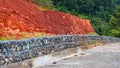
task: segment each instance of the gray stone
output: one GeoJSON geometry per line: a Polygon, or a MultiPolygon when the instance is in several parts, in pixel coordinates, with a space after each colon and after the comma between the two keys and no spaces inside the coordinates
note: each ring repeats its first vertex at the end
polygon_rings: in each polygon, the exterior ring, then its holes
{"type": "Polygon", "coordinates": [[[9,41],[11,40],[4,41],[0,41],[0,65],[3,65],[5,62],[7,65],[7,61],[8,59],[9,63],[17,62],[32,58],[34,57],[34,58],[40,55],[44,55],[49,54],[53,52],[57,52],[61,51],[65,49],[74,48],[74,47],[83,46],[83,44],[81,43],[85,42],[83,43],[87,42],[85,43],[91,43],[95,41],[99,41],[101,43],[107,43],[116,42],[120,42],[120,38],[116,38],[104,36],[98,36],[82,35],[57,35],[59,36],[43,37],[39,38],[35,38],[27,39],[19,40],[9,41]],[[7,56],[7,60],[6,58],[7,56]]]}
{"type": "Polygon", "coordinates": [[[4,48],[2,52],[7,52],[7,49],[4,48]]]}

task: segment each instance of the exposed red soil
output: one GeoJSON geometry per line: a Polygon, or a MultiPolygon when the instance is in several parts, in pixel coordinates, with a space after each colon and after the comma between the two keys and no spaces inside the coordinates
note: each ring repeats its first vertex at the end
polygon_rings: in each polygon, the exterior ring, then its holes
{"type": "Polygon", "coordinates": [[[91,32],[94,32],[94,30],[91,25],[89,21],[89,20],[82,19],[76,16],[75,16],[61,12],[49,10],[45,10],[45,11],[40,10],[38,6],[33,3],[29,0],[0,0],[0,36],[4,36],[9,37],[9,36],[19,34],[21,32],[27,32],[31,33],[38,32],[43,32],[53,34],[57,35],[55,34],[87,34],[91,32]]]}

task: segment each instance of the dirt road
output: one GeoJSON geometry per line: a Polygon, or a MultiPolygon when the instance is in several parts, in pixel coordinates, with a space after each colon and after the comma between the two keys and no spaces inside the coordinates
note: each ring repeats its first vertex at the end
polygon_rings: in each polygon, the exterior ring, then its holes
{"type": "Polygon", "coordinates": [[[120,68],[120,42],[118,43],[107,44],[103,46],[98,46],[92,49],[86,50],[84,50],[82,54],[75,55],[74,57],[69,58],[62,60],[61,60],[57,62],[55,62],[51,64],[40,67],[38,68],[120,68]]]}

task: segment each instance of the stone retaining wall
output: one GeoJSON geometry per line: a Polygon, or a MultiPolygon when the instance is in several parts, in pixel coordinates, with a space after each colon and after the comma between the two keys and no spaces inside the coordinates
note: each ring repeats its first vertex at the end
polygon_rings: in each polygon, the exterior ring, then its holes
{"type": "Polygon", "coordinates": [[[16,40],[12,41],[10,40],[4,41],[0,41],[0,65],[2,65],[10,63],[18,62],[28,59],[34,58],[36,57],[45,55],[50,54],[56,52],[63,51],[64,49],[73,48],[80,46],[83,46],[83,43],[89,43],[94,42],[107,43],[116,42],[120,42],[120,38],[115,38],[103,36],[97,36],[81,35],[62,35],[58,36],[54,36],[46,37],[35,38],[20,40],[16,40]]]}

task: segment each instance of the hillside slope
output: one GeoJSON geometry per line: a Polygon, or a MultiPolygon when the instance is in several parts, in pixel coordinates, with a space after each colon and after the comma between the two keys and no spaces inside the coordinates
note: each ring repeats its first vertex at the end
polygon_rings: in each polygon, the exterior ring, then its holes
{"type": "Polygon", "coordinates": [[[8,36],[16,34],[22,32],[27,32],[31,33],[36,32],[42,32],[52,34],[56,34],[54,35],[59,34],[87,34],[93,32],[94,32],[94,30],[91,25],[89,21],[90,20],[86,20],[79,18],[79,17],[68,14],[62,13],[64,12],[59,12],[50,10],[46,10],[44,11],[40,10],[38,6],[33,3],[29,0],[0,0],[0,36],[8,36]]]}

